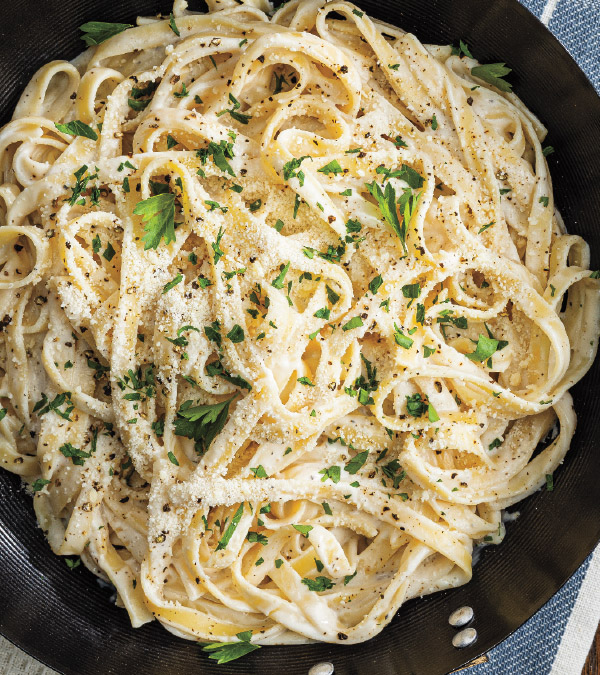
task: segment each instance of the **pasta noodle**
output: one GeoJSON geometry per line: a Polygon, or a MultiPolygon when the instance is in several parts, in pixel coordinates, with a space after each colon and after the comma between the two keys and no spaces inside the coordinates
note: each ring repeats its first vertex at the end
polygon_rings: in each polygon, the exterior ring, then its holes
{"type": "Polygon", "coordinates": [[[599,280],[590,272],[588,245],[567,231],[554,205],[551,181],[541,143],[547,132],[499,77],[491,83],[467,50],[421,44],[415,36],[377,21],[347,1],[292,0],[274,12],[266,0],[211,0],[209,14],[192,13],[178,0],[170,18],[145,18],[98,38],[99,25],[85,24],[90,48],[72,63],[57,60],[40,69],[24,92],[11,122],[0,131],[0,335],[1,379],[0,464],[33,487],[35,513],[54,553],[81,559],[93,573],[113,584],[135,627],[155,618],[180,637],[202,641],[277,644],[313,641],[356,643],[377,635],[407,599],[468,582],[474,545],[499,544],[505,535],[501,512],[547,484],[569,448],[576,421],[568,389],[588,371],[597,349],[599,280]]]}

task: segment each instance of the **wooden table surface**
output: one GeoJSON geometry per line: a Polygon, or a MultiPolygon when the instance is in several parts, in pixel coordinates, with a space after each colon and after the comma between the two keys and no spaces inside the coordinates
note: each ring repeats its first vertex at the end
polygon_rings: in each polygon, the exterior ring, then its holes
{"type": "Polygon", "coordinates": [[[581,675],[600,675],[600,626],[599,626],[583,670],[581,675]]]}
{"type": "MultiPolygon", "coordinates": [[[[596,633],[596,634],[581,675],[600,675],[600,624],[596,633]]],[[[470,667],[482,663],[488,662],[488,657],[485,655],[473,661],[458,671],[454,671],[456,674],[465,672],[466,673],[470,667]]]]}

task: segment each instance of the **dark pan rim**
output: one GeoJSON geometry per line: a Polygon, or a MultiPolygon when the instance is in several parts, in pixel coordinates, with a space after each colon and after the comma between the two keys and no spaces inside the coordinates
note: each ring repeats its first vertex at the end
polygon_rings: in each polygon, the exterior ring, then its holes
{"type": "MultiPolygon", "coordinates": [[[[485,649],[464,650],[465,659],[462,664],[453,668],[460,667],[466,665],[479,656],[487,653],[493,648],[502,642],[520,628],[547,604],[573,576],[593,551],[596,545],[600,540],[600,519],[596,524],[595,534],[589,535],[585,539],[595,543],[586,553],[574,551],[568,555],[568,561],[562,566],[568,570],[567,576],[561,575],[561,580],[553,579],[553,590],[539,597],[539,602],[535,602],[536,608],[527,616],[519,620],[518,625],[514,625],[509,631],[500,633],[493,641],[488,640],[485,649]]],[[[535,15],[516,0],[506,0],[512,13],[517,21],[521,20],[534,25],[538,33],[542,30],[546,35],[546,39],[550,39],[555,49],[559,51],[563,62],[569,65],[574,82],[573,86],[580,90],[587,90],[588,95],[592,94],[600,104],[600,95],[569,51],[535,15]]],[[[25,643],[26,636],[18,635],[8,626],[3,625],[0,618],[0,634],[23,651],[41,663],[61,673],[67,672],[52,664],[51,652],[47,650],[41,651],[39,645],[32,639],[25,643]]],[[[535,494],[519,504],[530,503],[535,494]]],[[[519,95],[518,84],[515,89],[519,95]]],[[[550,172],[556,177],[554,169],[550,172]]],[[[446,594],[452,591],[446,591],[442,594],[446,594]]],[[[398,11],[398,18],[402,15],[398,11]]],[[[52,555],[48,549],[47,554],[52,555]]]]}

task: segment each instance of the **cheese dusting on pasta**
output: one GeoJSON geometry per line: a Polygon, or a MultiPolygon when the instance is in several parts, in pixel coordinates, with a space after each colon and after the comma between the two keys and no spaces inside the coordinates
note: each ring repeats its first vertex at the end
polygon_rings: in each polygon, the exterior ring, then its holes
{"type": "Polygon", "coordinates": [[[136,26],[91,22],[83,27],[89,49],[72,63],[55,60],[36,73],[0,136],[1,378],[0,464],[33,486],[36,517],[56,555],[80,557],[90,570],[114,586],[135,627],[156,618],[176,635],[205,642],[295,643],[315,640],[356,644],[378,634],[407,599],[468,582],[473,547],[503,540],[502,511],[551,482],[575,431],[575,417],[568,389],[588,371],[597,348],[599,280],[590,272],[588,245],[566,231],[555,205],[544,149],[545,129],[493,68],[481,68],[466,48],[424,45],[415,36],[376,21],[350,2],[293,0],[274,12],[266,0],[211,0],[209,14],[192,13],[178,0],[170,18],[141,18],[136,26]]]}

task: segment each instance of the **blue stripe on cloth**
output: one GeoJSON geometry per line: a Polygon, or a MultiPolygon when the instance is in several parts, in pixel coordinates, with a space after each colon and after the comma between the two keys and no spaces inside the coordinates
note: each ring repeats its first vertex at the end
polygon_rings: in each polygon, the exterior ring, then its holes
{"type": "MultiPolygon", "coordinates": [[[[590,556],[569,581],[547,604],[511,636],[488,653],[489,662],[469,668],[465,673],[469,675],[548,675],[550,671],[568,620],[574,605],[591,558],[590,556]]],[[[473,626],[477,627],[477,616],[473,626]]]]}
{"type": "MultiPolygon", "coordinates": [[[[575,59],[597,90],[600,91],[600,2],[596,0],[558,0],[555,7],[548,27],[567,49],[575,59]]],[[[520,0],[519,1],[540,19],[544,9],[552,0],[520,0]]]]}
{"type": "MultiPolygon", "coordinates": [[[[564,587],[538,612],[509,638],[488,653],[489,662],[475,666],[466,671],[470,675],[549,675],[566,626],[590,562],[591,555],[564,587]]],[[[548,27],[570,52],[596,88],[600,92],[600,2],[596,0],[558,0],[548,27]]],[[[535,16],[541,17],[548,0],[520,0],[535,16]]]]}
{"type": "MultiPolygon", "coordinates": [[[[596,0],[561,0],[556,7],[549,24],[549,28],[570,52],[596,88],[600,92],[600,2],[596,0]]],[[[529,2],[523,2],[526,6],[529,2]]]]}

